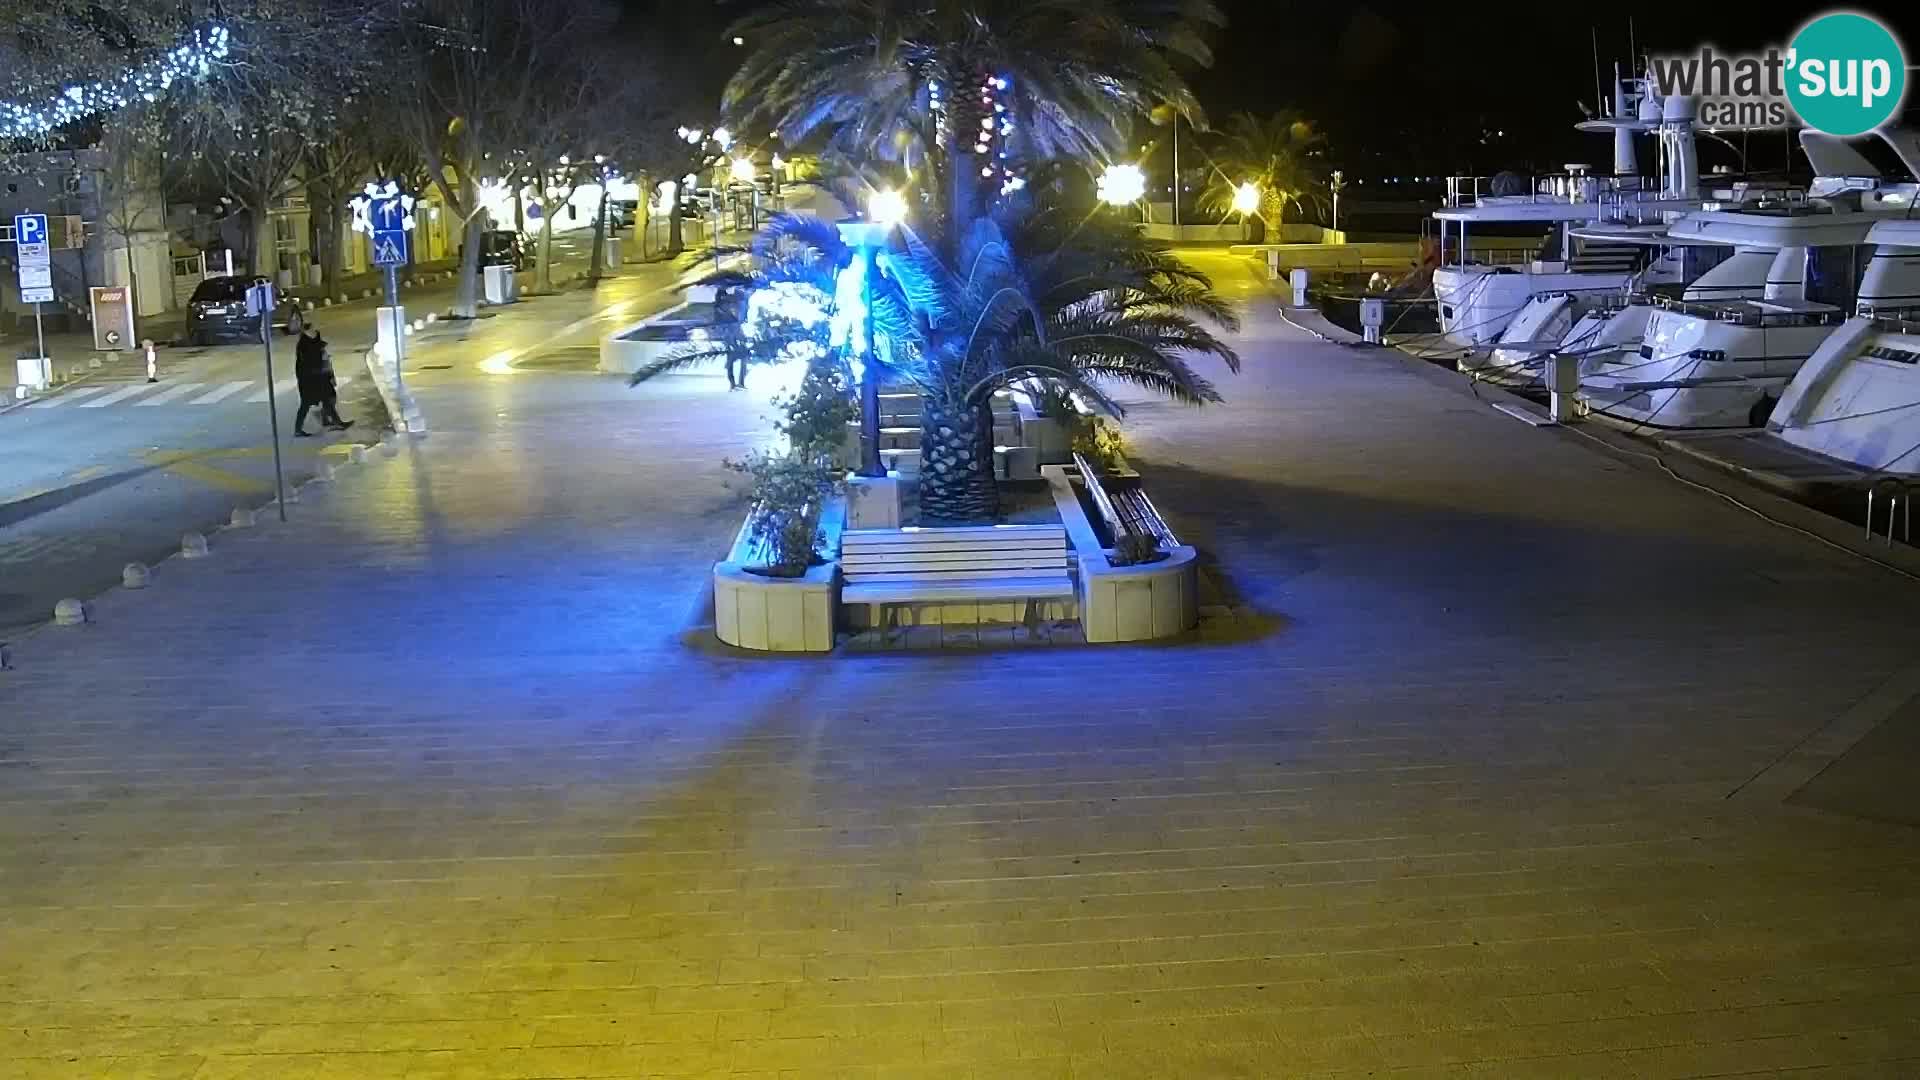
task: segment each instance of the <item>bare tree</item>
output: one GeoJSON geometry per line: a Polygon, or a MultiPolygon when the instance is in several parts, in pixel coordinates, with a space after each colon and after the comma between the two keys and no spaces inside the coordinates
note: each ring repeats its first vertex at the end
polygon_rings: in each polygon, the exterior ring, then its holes
{"type": "Polygon", "coordinates": [[[135,109],[119,114],[102,128],[102,137],[92,153],[101,225],[104,231],[119,242],[134,314],[136,341],[141,300],[134,252],[141,237],[166,233],[166,191],[179,174],[183,159],[172,152],[160,119],[152,109],[135,109]]]}
{"type": "MultiPolygon", "coordinates": [[[[272,210],[322,176],[329,167],[312,152],[338,128],[349,125],[351,109],[372,71],[368,59],[340,49],[338,42],[364,40],[382,30],[382,11],[322,0],[258,0],[228,22],[234,44],[222,73],[172,100],[170,111],[179,137],[195,151],[220,189],[250,214],[251,230],[244,252],[249,272],[271,272],[266,261],[274,242],[272,210]]],[[[346,168],[351,157],[333,157],[333,168],[346,168]]]]}
{"type": "Polygon", "coordinates": [[[527,117],[538,114],[552,92],[548,81],[578,62],[582,46],[610,23],[610,10],[602,0],[387,0],[395,20],[395,62],[387,72],[398,112],[409,121],[428,173],[450,211],[463,226],[462,258],[452,315],[472,318],[478,307],[478,263],[485,220],[480,187],[520,149],[515,140],[528,132],[527,117]]]}

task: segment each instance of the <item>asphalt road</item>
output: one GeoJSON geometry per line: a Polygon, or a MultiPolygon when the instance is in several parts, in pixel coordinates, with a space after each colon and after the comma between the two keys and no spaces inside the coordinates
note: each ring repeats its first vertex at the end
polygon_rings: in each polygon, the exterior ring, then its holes
{"type": "MultiPolygon", "coordinates": [[[[117,583],[127,561],[155,562],[178,549],[183,532],[209,530],[227,521],[234,508],[268,506],[274,491],[269,399],[279,411],[285,472],[290,487],[312,477],[319,462],[345,454],[354,442],[378,439],[376,396],[361,359],[372,337],[373,303],[319,310],[315,317],[333,345],[345,416],[368,419],[347,432],[304,439],[290,437],[295,406],[292,338],[275,336],[272,391],[258,344],[164,350],[156,384],[134,371],[120,371],[0,416],[0,635],[46,621],[59,598],[92,596],[117,583]]],[[[664,267],[633,267],[595,290],[576,290],[530,300],[468,323],[435,322],[412,339],[407,375],[417,388],[454,377],[498,380],[501,404],[510,404],[520,377],[588,372],[604,321],[633,318],[671,302],[672,272],[664,267]]],[[[418,290],[405,298],[410,314],[445,309],[453,290],[446,284],[418,290]]]]}

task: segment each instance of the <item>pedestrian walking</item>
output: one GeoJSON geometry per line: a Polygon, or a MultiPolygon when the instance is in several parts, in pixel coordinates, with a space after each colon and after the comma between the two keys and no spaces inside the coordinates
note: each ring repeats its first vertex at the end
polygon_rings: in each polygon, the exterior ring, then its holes
{"type": "Polygon", "coordinates": [[[311,433],[304,430],[304,422],[309,409],[318,408],[322,425],[335,431],[345,431],[353,425],[353,421],[343,420],[337,411],[337,383],[326,341],[321,336],[317,325],[309,322],[303,329],[297,345],[295,371],[300,401],[294,424],[294,436],[310,437],[311,433]]]}

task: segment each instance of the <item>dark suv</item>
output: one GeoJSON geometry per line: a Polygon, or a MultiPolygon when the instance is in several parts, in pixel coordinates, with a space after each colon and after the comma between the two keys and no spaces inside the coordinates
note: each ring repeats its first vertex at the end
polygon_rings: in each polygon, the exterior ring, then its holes
{"type": "MultiPolygon", "coordinates": [[[[259,317],[247,315],[246,292],[252,285],[267,282],[266,277],[233,276],[208,277],[197,286],[188,303],[187,337],[190,344],[199,345],[257,341],[259,336],[259,317]]],[[[274,327],[290,335],[300,333],[304,319],[297,303],[283,296],[278,296],[272,320],[274,327]]]]}
{"type": "MultiPolygon", "coordinates": [[[[509,266],[518,271],[532,269],[535,262],[534,254],[527,250],[519,233],[513,230],[488,230],[480,234],[481,241],[479,266],[509,266]]],[[[456,256],[464,260],[464,243],[456,256]]]]}

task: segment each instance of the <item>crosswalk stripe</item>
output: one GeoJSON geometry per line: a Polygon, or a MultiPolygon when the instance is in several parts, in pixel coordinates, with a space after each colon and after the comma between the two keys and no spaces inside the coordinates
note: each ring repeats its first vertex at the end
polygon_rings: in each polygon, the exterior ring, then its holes
{"type": "Polygon", "coordinates": [[[136,383],[93,400],[82,403],[79,407],[84,408],[99,408],[114,404],[141,394],[147,393],[154,389],[154,384],[136,383]]]}
{"type": "MultiPolygon", "coordinates": [[[[297,379],[285,379],[274,382],[272,395],[277,396],[287,393],[297,385],[297,379]]],[[[268,390],[263,387],[247,397],[246,401],[250,403],[263,403],[269,400],[268,390]]]]}
{"type": "Polygon", "coordinates": [[[228,382],[188,403],[192,405],[206,405],[216,403],[229,396],[253,385],[253,380],[239,380],[228,382]]]}
{"type": "Polygon", "coordinates": [[[206,384],[196,382],[180,383],[168,388],[160,393],[135,403],[138,407],[158,406],[172,401],[200,388],[206,384]]]}
{"type": "Polygon", "coordinates": [[[105,391],[107,387],[99,386],[82,388],[66,392],[65,394],[36,403],[28,407],[35,409],[42,409],[55,408],[67,403],[77,401],[81,399],[105,391]]]}

